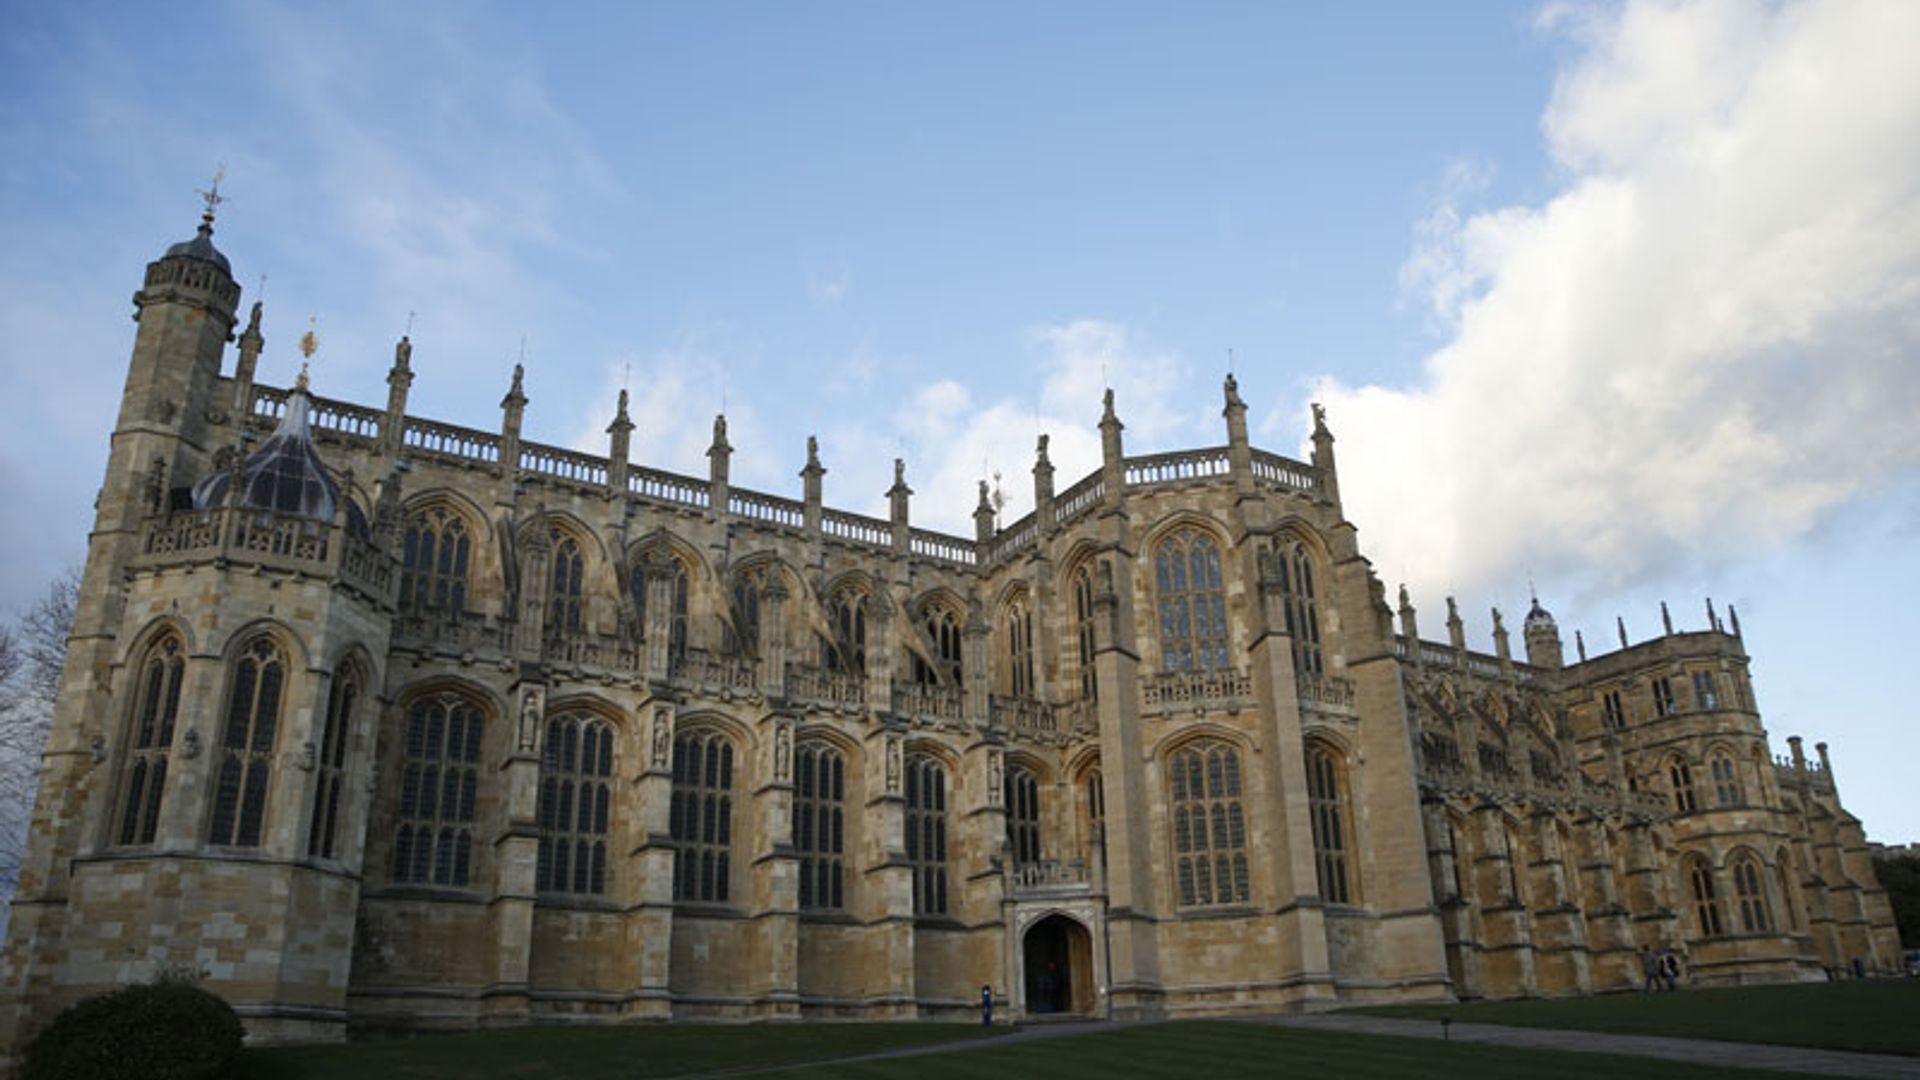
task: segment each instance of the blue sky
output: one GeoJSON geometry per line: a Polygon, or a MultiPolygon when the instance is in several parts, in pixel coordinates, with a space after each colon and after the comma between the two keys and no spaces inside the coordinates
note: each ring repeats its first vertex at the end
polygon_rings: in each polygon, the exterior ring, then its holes
{"type": "Polygon", "coordinates": [[[1351,515],[1389,586],[1407,580],[1431,630],[1453,591],[1483,648],[1493,604],[1518,622],[1531,576],[1564,628],[1600,652],[1620,612],[1636,641],[1656,631],[1663,596],[1683,628],[1703,625],[1703,597],[1739,604],[1769,730],[1831,741],[1846,800],[1878,840],[1920,840],[1920,810],[1902,791],[1920,742],[1898,692],[1920,521],[1920,372],[1920,82],[1905,59],[1920,34],[1913,5],[1054,5],[609,5],[542,16],[521,5],[212,5],[193,8],[9,4],[0,60],[0,362],[9,381],[0,472],[16,557],[0,567],[0,605],[22,606],[55,568],[78,558],[132,332],[127,301],[145,262],[191,231],[208,174],[227,164],[218,240],[252,299],[266,273],[266,382],[287,382],[307,318],[319,322],[318,391],[378,403],[394,340],[412,317],[418,413],[489,428],[525,339],[530,438],[595,449],[623,381],[641,409],[635,459],[698,474],[712,416],[727,402],[738,483],[793,494],[807,434],[820,435],[830,503],[879,512],[893,456],[907,457],[917,520],[964,533],[980,475],[1003,472],[1013,514],[1025,511],[1033,433],[1051,431],[1064,484],[1093,466],[1100,385],[1113,383],[1134,452],[1220,442],[1219,383],[1230,348],[1262,445],[1297,452],[1310,397],[1329,402],[1351,515]]]}

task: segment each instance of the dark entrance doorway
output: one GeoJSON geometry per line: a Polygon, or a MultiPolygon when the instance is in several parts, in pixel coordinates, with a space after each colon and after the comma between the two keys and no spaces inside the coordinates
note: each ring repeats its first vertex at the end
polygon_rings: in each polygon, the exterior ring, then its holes
{"type": "Polygon", "coordinates": [[[1057,913],[1042,919],[1027,930],[1023,943],[1024,985],[1024,1008],[1029,1015],[1076,1013],[1093,1013],[1091,937],[1079,922],[1057,913]]]}

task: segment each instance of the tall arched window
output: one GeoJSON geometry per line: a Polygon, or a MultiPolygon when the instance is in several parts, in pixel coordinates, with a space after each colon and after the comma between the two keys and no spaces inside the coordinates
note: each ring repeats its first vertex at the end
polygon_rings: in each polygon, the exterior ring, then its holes
{"type": "Polygon", "coordinates": [[[844,908],[844,844],[845,762],[842,753],[823,743],[804,743],[795,750],[794,845],[800,860],[799,904],[802,909],[837,910],[844,908]]]}
{"type": "Polygon", "coordinates": [[[583,620],[584,559],[579,541],[557,529],[551,533],[552,554],[548,628],[549,635],[562,636],[575,634],[581,631],[583,620]]]}
{"type": "Polygon", "coordinates": [[[1004,783],[1007,833],[1016,866],[1035,863],[1041,860],[1040,792],[1037,779],[1030,769],[1016,765],[1007,769],[1004,783]]]}
{"type": "Polygon", "coordinates": [[[361,694],[361,683],[357,672],[350,665],[342,664],[331,680],[326,716],[316,758],[317,781],[314,791],[308,846],[309,857],[335,858],[348,735],[361,694]]]}
{"type": "Polygon", "coordinates": [[[1696,809],[1697,801],[1690,764],[1682,758],[1676,756],[1669,761],[1667,772],[1675,809],[1679,813],[1690,813],[1696,809]]]}
{"type": "Polygon", "coordinates": [[[834,640],[827,646],[826,668],[847,675],[865,675],[867,662],[867,619],[865,594],[852,586],[844,586],[834,593],[828,611],[834,640]]]}
{"type": "Polygon", "coordinates": [[[1770,929],[1770,922],[1764,888],[1763,871],[1758,859],[1752,855],[1742,853],[1731,862],[1732,877],[1742,928],[1747,933],[1762,933],[1770,929]]]}
{"type": "Polygon", "coordinates": [[[451,693],[415,699],[407,710],[393,871],[394,882],[465,887],[470,881],[477,786],[483,731],[483,712],[470,701],[451,693]]]}
{"type": "Polygon", "coordinates": [[[1208,741],[1191,744],[1172,755],[1170,766],[1178,902],[1183,906],[1217,905],[1247,902],[1250,892],[1239,756],[1235,749],[1223,743],[1208,741]]]}
{"type": "Polygon", "coordinates": [[[600,719],[577,715],[554,718],[547,724],[538,812],[540,835],[536,871],[536,889],[543,892],[603,896],[607,887],[607,844],[610,828],[610,802],[614,739],[613,727],[600,719]]]}
{"type": "Polygon", "coordinates": [[[1801,925],[1800,914],[1801,902],[1798,871],[1787,847],[1780,847],[1776,853],[1776,871],[1782,884],[1782,899],[1788,918],[1790,930],[1798,931],[1801,925]]]}
{"type": "Polygon", "coordinates": [[[945,770],[935,758],[915,754],[905,762],[906,826],[906,858],[913,872],[913,900],[915,915],[945,915],[948,909],[947,854],[947,787],[945,770]]]}
{"type": "Polygon", "coordinates": [[[1005,626],[1010,695],[1018,698],[1031,697],[1034,689],[1034,673],[1032,649],[1032,616],[1025,600],[1017,600],[1007,606],[1005,626]]]}
{"type": "Polygon", "coordinates": [[[1505,901],[1527,906],[1527,899],[1523,887],[1523,879],[1520,869],[1525,846],[1518,839],[1511,821],[1502,818],[1500,825],[1500,835],[1505,864],[1505,901]]]}
{"type": "Polygon", "coordinates": [[[1699,931],[1703,937],[1717,937],[1724,933],[1723,918],[1710,866],[1703,857],[1696,855],[1689,858],[1686,863],[1686,873],[1699,931]]]}
{"type": "Polygon", "coordinates": [[[915,684],[960,686],[962,674],[962,644],[961,621],[957,612],[942,604],[928,604],[922,616],[922,622],[935,666],[929,666],[926,660],[916,653],[913,657],[913,675],[915,684]]]}
{"type": "Polygon", "coordinates": [[[1219,548],[1211,535],[1196,528],[1181,528],[1159,543],[1155,556],[1163,672],[1223,670],[1228,667],[1227,632],[1219,548]]]}
{"type": "Polygon", "coordinates": [[[1737,806],[1743,802],[1741,789],[1735,762],[1731,755],[1722,750],[1713,753],[1709,758],[1710,776],[1713,784],[1718,806],[1737,806]]]}
{"type": "Polygon", "coordinates": [[[1305,760],[1311,825],[1315,851],[1319,894],[1325,902],[1344,904],[1351,901],[1347,869],[1347,814],[1341,782],[1341,767],[1335,754],[1320,743],[1308,743],[1305,760]]]}
{"type": "Polygon", "coordinates": [[[122,768],[118,844],[151,844],[155,839],[176,721],[178,717],[184,670],[184,649],[180,636],[170,633],[151,644],[136,669],[136,693],[129,726],[128,753],[122,768]]]}
{"type": "Polygon", "coordinates": [[[1088,702],[1097,701],[1097,675],[1095,661],[1094,604],[1094,588],[1091,562],[1082,564],[1073,574],[1072,587],[1074,618],[1081,699],[1088,702]]]}
{"type": "Polygon", "coordinates": [[[1283,546],[1277,558],[1285,615],[1285,625],[1291,641],[1293,662],[1297,675],[1316,676],[1324,673],[1313,562],[1306,546],[1298,541],[1283,546]]]}
{"type": "Polygon", "coordinates": [[[285,656],[272,636],[261,634],[246,644],[235,661],[228,696],[208,843],[250,848],[260,844],[287,666],[285,656]]]}
{"type": "Polygon", "coordinates": [[[471,541],[464,518],[442,506],[436,506],[415,513],[408,518],[402,542],[402,576],[399,606],[404,613],[418,614],[431,612],[458,616],[464,609],[467,596],[471,541]]]}
{"type": "MultiPolygon", "coordinates": [[[[669,556],[661,556],[650,564],[656,574],[664,573],[670,579],[669,656],[676,661],[683,659],[686,653],[687,641],[689,580],[685,565],[669,556]]],[[[639,634],[644,638],[648,632],[648,577],[649,561],[644,557],[634,563],[630,577],[630,588],[639,622],[639,634]]]]}
{"type": "Polygon", "coordinates": [[[738,657],[750,657],[757,656],[761,633],[760,596],[764,581],[764,574],[756,568],[743,571],[735,575],[730,592],[730,625],[725,639],[728,654],[738,657]]]}
{"type": "Polygon", "coordinates": [[[698,730],[676,736],[673,754],[673,790],[670,814],[670,834],[676,846],[674,893],[676,901],[726,902],[730,896],[734,750],[731,742],[717,732],[698,730]]]}

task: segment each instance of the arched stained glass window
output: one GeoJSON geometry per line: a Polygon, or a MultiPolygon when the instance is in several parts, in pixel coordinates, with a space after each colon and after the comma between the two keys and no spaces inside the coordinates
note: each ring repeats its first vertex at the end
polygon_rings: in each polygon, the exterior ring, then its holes
{"type": "Polygon", "coordinates": [[[676,846],[674,892],[675,900],[722,903],[730,898],[732,823],[735,751],[730,740],[717,732],[698,730],[676,736],[673,753],[673,790],[670,813],[670,835],[676,846]]]}
{"type": "Polygon", "coordinates": [[[687,645],[689,579],[685,566],[671,556],[656,556],[650,564],[645,556],[635,562],[630,577],[630,589],[639,623],[639,633],[643,639],[648,634],[649,572],[666,575],[669,579],[670,611],[668,627],[670,659],[676,662],[685,658],[687,645]]]}
{"type": "Polygon", "coordinates": [[[1180,906],[1201,906],[1245,903],[1251,896],[1239,753],[1232,746],[1217,742],[1202,740],[1177,751],[1169,760],[1170,790],[1174,827],[1175,878],[1180,906]]]}
{"type": "Polygon", "coordinates": [[[799,904],[802,909],[839,910],[845,907],[844,889],[845,813],[846,788],[844,755],[825,743],[802,743],[795,751],[794,845],[800,860],[799,904]]]}
{"type": "Polygon", "coordinates": [[[1292,644],[1292,655],[1296,673],[1305,676],[1319,676],[1324,670],[1313,561],[1306,546],[1299,541],[1283,546],[1278,558],[1286,629],[1292,644]]]}
{"type": "Polygon", "coordinates": [[[1724,921],[1711,869],[1704,858],[1696,855],[1688,858],[1685,871],[1695,912],[1697,928],[1703,937],[1716,937],[1724,934],[1724,921]]]}
{"type": "Polygon", "coordinates": [[[945,915],[948,909],[947,842],[947,780],[945,770],[936,758],[913,754],[905,763],[906,827],[906,858],[913,871],[913,900],[915,915],[945,915]]]}
{"type": "Polygon", "coordinates": [[[1724,807],[1741,805],[1743,801],[1736,763],[1732,756],[1724,751],[1717,751],[1709,757],[1710,776],[1714,787],[1717,804],[1724,807]]]}
{"type": "Polygon", "coordinates": [[[1341,778],[1343,770],[1335,753],[1321,743],[1308,743],[1305,757],[1311,826],[1315,850],[1317,877],[1320,897],[1327,903],[1351,903],[1347,861],[1347,829],[1349,817],[1341,778]]]}
{"type": "Polygon", "coordinates": [[[355,712],[361,698],[361,684],[357,672],[350,666],[342,664],[331,680],[326,716],[316,757],[317,775],[308,841],[308,856],[313,857],[336,858],[348,739],[355,712]]]}
{"type": "Polygon", "coordinates": [[[614,728],[604,721],[589,716],[573,715],[550,719],[546,729],[538,812],[540,835],[536,869],[536,890],[548,893],[603,895],[607,890],[607,864],[614,749],[614,728]]]}
{"type": "Polygon", "coordinates": [[[234,665],[228,695],[208,843],[250,848],[260,844],[271,776],[287,667],[285,655],[272,637],[262,634],[243,646],[234,665]]]}
{"type": "Polygon", "coordinates": [[[825,668],[847,675],[864,675],[867,667],[867,611],[865,594],[856,588],[844,587],[835,592],[827,608],[834,640],[826,646],[825,668]]]}
{"type": "Polygon", "coordinates": [[[1072,591],[1076,648],[1081,696],[1082,701],[1095,702],[1098,698],[1098,684],[1095,659],[1094,588],[1091,563],[1083,563],[1072,576],[1072,591]]]}
{"type": "Polygon", "coordinates": [[[566,532],[555,530],[550,534],[552,545],[551,580],[548,600],[549,608],[548,629],[549,635],[562,636],[577,634],[583,625],[584,558],[580,543],[566,532]]]}
{"type": "Polygon", "coordinates": [[[1031,697],[1034,691],[1034,670],[1032,644],[1032,617],[1030,609],[1023,599],[1009,605],[1006,612],[1005,624],[1008,672],[1009,676],[1008,685],[1010,694],[1018,698],[1031,697]]]}
{"type": "Polygon", "coordinates": [[[1041,825],[1039,784],[1033,772],[1024,766],[1016,765],[1006,770],[1004,785],[1007,833],[1016,866],[1039,862],[1041,858],[1041,825]]]}
{"type": "Polygon", "coordinates": [[[1155,554],[1163,672],[1224,670],[1228,667],[1227,634],[1220,552],[1212,535],[1192,527],[1177,530],[1160,543],[1155,554]]]}
{"type": "Polygon", "coordinates": [[[730,593],[730,623],[726,628],[725,641],[727,654],[739,657],[757,657],[761,636],[761,617],[760,600],[765,580],[764,571],[757,567],[742,571],[734,576],[730,593]]]}
{"type": "Polygon", "coordinates": [[[118,844],[150,844],[155,840],[175,728],[179,712],[184,672],[184,650],[180,636],[170,633],[150,645],[136,670],[136,692],[129,724],[128,753],[122,767],[118,844]]]}
{"type": "Polygon", "coordinates": [[[473,848],[473,830],[483,730],[483,713],[472,701],[451,693],[418,698],[407,709],[398,819],[392,875],[395,882],[466,887],[470,882],[473,848]]]}
{"type": "Polygon", "coordinates": [[[413,513],[407,520],[402,542],[402,576],[399,606],[403,613],[418,614],[430,612],[456,616],[464,610],[467,597],[471,542],[465,519],[443,506],[435,506],[413,513]]]}
{"type": "Polygon", "coordinates": [[[1750,854],[1741,854],[1732,861],[1731,868],[1735,894],[1743,931],[1749,933],[1762,933],[1769,930],[1770,922],[1764,886],[1764,874],[1759,860],[1750,854]]]}

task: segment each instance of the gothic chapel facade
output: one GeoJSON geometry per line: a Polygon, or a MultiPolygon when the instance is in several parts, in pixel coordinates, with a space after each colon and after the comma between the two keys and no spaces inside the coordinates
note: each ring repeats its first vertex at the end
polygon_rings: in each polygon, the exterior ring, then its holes
{"type": "Polygon", "coordinates": [[[1224,446],[1129,456],[1111,391],[1101,421],[1102,467],[1058,490],[1042,437],[1033,469],[1035,513],[1000,528],[983,497],[972,538],[916,529],[898,466],[887,521],[826,507],[821,459],[810,444],[797,500],[732,486],[724,421],[717,421],[705,478],[630,465],[624,393],[605,458],[526,441],[518,368],[494,431],[409,416],[411,343],[400,340],[382,408],[257,383],[262,308],[239,324],[240,289],[211,239],[211,219],[149,266],[134,300],[138,322],[0,979],[6,1028],[17,1038],[80,996],[185,964],[236,1006],[256,1040],[340,1038],[351,1028],[452,1028],[559,1020],[965,1017],[989,983],[1014,1014],[1194,1015],[1399,1001],[1587,993],[1637,986],[1637,948],[1676,946],[1699,982],[1795,980],[1897,960],[1892,918],[1824,752],[1775,759],[1753,699],[1737,617],[1566,663],[1553,619],[1535,603],[1518,658],[1495,612],[1495,655],[1470,651],[1450,600],[1447,640],[1424,641],[1403,589],[1395,612],[1343,515],[1332,436],[1318,412],[1307,462],[1252,448],[1233,379],[1226,381],[1224,446]]]}

